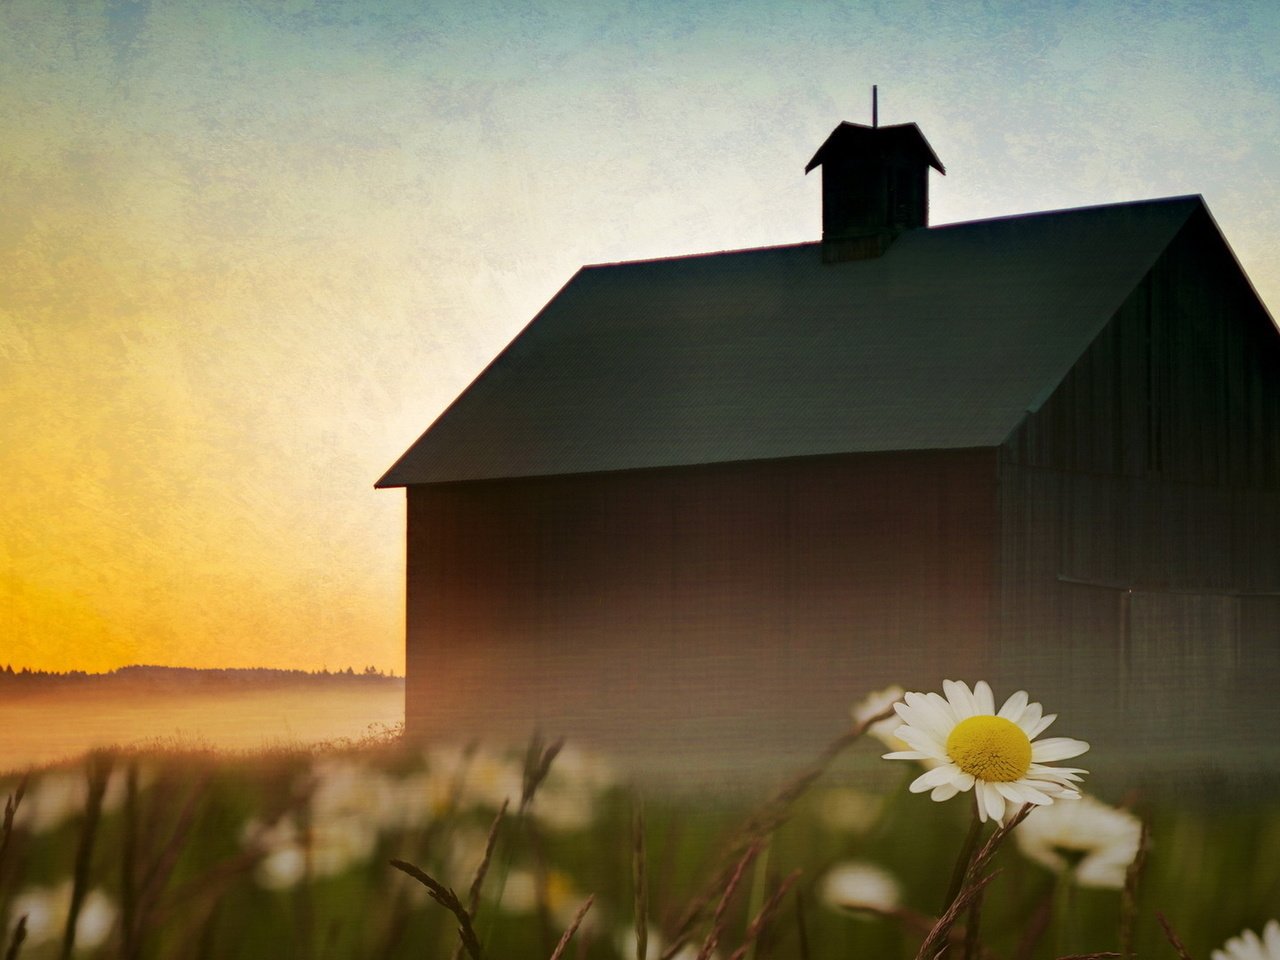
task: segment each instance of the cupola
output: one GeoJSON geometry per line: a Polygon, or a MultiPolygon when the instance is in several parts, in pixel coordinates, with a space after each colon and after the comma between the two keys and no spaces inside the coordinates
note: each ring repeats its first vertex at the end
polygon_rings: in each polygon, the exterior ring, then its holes
{"type": "Polygon", "coordinates": [[[836,127],[805,167],[806,174],[818,166],[823,166],[823,260],[829,262],[879,257],[902,231],[928,226],[928,171],[930,167],[945,175],[945,169],[915,123],[879,126],[874,99],[872,126],[843,122],[836,127]]]}

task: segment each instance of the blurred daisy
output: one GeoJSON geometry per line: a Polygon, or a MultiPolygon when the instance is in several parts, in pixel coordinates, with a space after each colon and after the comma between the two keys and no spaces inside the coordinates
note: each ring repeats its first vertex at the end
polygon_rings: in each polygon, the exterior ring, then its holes
{"type": "MultiPolygon", "coordinates": [[[[57,829],[69,820],[84,813],[87,804],[89,789],[88,779],[82,771],[69,768],[51,770],[34,779],[15,814],[14,824],[39,834],[57,829]]],[[[101,803],[102,813],[111,813],[120,807],[124,799],[125,787],[123,774],[117,768],[109,775],[101,803]]]]}
{"type": "Polygon", "coordinates": [[[1238,936],[1227,941],[1222,949],[1213,951],[1210,956],[1211,960],[1280,960],[1280,922],[1272,918],[1265,927],[1261,938],[1253,930],[1247,930],[1238,936]]]}
{"type": "Polygon", "coordinates": [[[284,816],[271,825],[263,823],[254,818],[245,824],[241,832],[241,840],[246,847],[261,852],[262,858],[255,866],[254,875],[258,884],[266,889],[283,890],[296,885],[306,875],[306,857],[295,821],[292,816],[284,816]]]}
{"type": "MultiPolygon", "coordinates": [[[[618,955],[625,960],[635,960],[638,954],[637,937],[637,929],[634,925],[620,930],[615,934],[614,943],[618,955]]],[[[647,930],[645,955],[643,960],[658,960],[664,950],[660,930],[650,925],[647,930]]]]}
{"type": "Polygon", "coordinates": [[[292,815],[285,815],[273,824],[264,824],[253,818],[242,829],[241,839],[246,848],[258,851],[262,856],[255,868],[255,878],[260,886],[275,890],[287,889],[302,881],[308,873],[322,877],[338,875],[370,858],[376,848],[378,834],[374,825],[354,814],[338,815],[313,810],[308,828],[304,829],[292,815]]]}
{"type": "Polygon", "coordinates": [[[534,795],[529,811],[541,824],[553,830],[564,832],[578,831],[590,826],[595,819],[598,799],[617,783],[617,776],[610,765],[600,758],[571,746],[562,749],[556,757],[548,775],[534,795]]]}
{"type": "MultiPolygon", "coordinates": [[[[637,955],[636,932],[634,926],[619,931],[615,938],[615,946],[620,960],[635,960],[637,955]]],[[[666,947],[659,931],[651,925],[648,929],[645,956],[645,960],[657,960],[665,952],[666,947]]],[[[672,960],[696,960],[700,953],[700,945],[692,942],[685,942],[672,956],[672,960]]],[[[712,951],[709,960],[720,960],[720,952],[712,951]]]]}
{"type": "Polygon", "coordinates": [[[496,810],[506,801],[515,804],[520,801],[523,785],[523,762],[510,755],[486,748],[463,747],[455,745],[435,745],[427,751],[426,758],[432,786],[430,800],[437,814],[455,805],[462,809],[478,808],[496,810]]]}
{"type": "Polygon", "coordinates": [[[1120,889],[1124,887],[1127,870],[1137,856],[1141,840],[1142,824],[1138,817],[1127,811],[1112,807],[1086,794],[1076,802],[1049,806],[1037,810],[1014,830],[1014,838],[1021,852],[1030,859],[1060,873],[1068,874],[1073,881],[1083,887],[1120,889]]]}
{"type": "MultiPolygon", "coordinates": [[[[34,948],[42,944],[60,940],[64,935],[72,899],[72,881],[67,880],[55,887],[34,887],[20,893],[13,901],[10,910],[12,930],[24,915],[27,920],[26,930],[27,945],[34,948]]],[[[88,892],[81,904],[75,927],[76,951],[97,949],[105,942],[114,925],[117,911],[114,903],[103,891],[95,889],[88,892]]]]}
{"type": "MultiPolygon", "coordinates": [[[[501,886],[499,907],[505,912],[513,914],[529,914],[537,909],[539,900],[538,877],[532,870],[516,867],[509,870],[501,886]]],[[[574,917],[584,898],[577,891],[570,877],[562,871],[552,869],[546,874],[544,894],[549,915],[560,927],[567,927],[574,917]]],[[[596,923],[589,912],[583,922],[583,930],[592,928],[596,923]]]]}
{"type": "Polygon", "coordinates": [[[894,876],[882,868],[872,863],[857,861],[845,861],[834,866],[824,875],[820,888],[820,897],[827,905],[841,910],[864,908],[877,911],[891,911],[899,905],[901,898],[900,885],[894,876]]]}
{"type": "MultiPolygon", "coordinates": [[[[904,699],[905,692],[901,686],[894,685],[871,693],[852,707],[851,714],[856,728],[875,716],[889,710],[904,699]]],[[[890,716],[871,725],[866,732],[894,750],[908,749],[909,745],[897,738],[894,734],[901,721],[896,717],[890,716]]]]}
{"type": "Polygon", "coordinates": [[[1076,757],[1089,749],[1087,742],[1066,738],[1054,738],[1033,742],[1057,717],[1043,714],[1040,703],[1030,703],[1026,691],[1015,692],[996,713],[992,692],[986,681],[979,681],[971,692],[966,683],[948,680],[943,683],[946,698],[936,693],[907,692],[895,709],[903,723],[893,732],[911,748],[886,754],[885,758],[935,762],[939,765],[912,781],[910,792],[931,791],[932,800],[942,801],[973,788],[980,820],[1003,821],[1008,804],[1011,811],[1026,803],[1046,805],[1057,799],[1076,799],[1080,796],[1075,786],[1084,770],[1049,766],[1054,761],[1076,757]]]}
{"type": "Polygon", "coordinates": [[[884,798],[852,788],[831,788],[819,794],[816,799],[816,813],[823,826],[832,831],[862,833],[869,831],[876,823],[884,807],[884,798]]]}

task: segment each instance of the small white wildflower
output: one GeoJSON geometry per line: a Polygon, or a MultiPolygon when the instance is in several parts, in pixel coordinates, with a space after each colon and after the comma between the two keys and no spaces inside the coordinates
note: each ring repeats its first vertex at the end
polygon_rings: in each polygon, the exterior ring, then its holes
{"type": "Polygon", "coordinates": [[[1120,889],[1124,887],[1127,870],[1137,856],[1142,832],[1142,824],[1138,817],[1127,811],[1109,806],[1086,794],[1074,802],[1037,808],[1014,832],[1014,838],[1023,855],[1057,872],[1066,874],[1081,887],[1120,889]]]}
{"type": "Polygon", "coordinates": [[[867,908],[871,910],[888,911],[895,909],[901,902],[901,888],[896,878],[883,868],[871,863],[862,861],[845,861],[832,867],[823,877],[820,890],[821,899],[829,906],[839,909],[867,908]]]}
{"type": "MultiPolygon", "coordinates": [[[[870,693],[851,708],[851,713],[855,726],[859,726],[873,717],[892,709],[896,703],[904,701],[905,691],[901,686],[893,685],[870,693]]],[[[894,733],[902,721],[895,715],[891,715],[871,725],[866,732],[880,741],[892,750],[903,750],[910,749],[909,745],[896,737],[894,733]]]]}
{"type": "Polygon", "coordinates": [[[1247,930],[1226,942],[1222,949],[1214,950],[1210,955],[1210,960],[1280,960],[1280,922],[1273,918],[1265,925],[1262,938],[1252,930],[1247,930]]]}
{"type": "MultiPolygon", "coordinates": [[[[63,938],[70,910],[73,886],[69,879],[55,887],[34,887],[21,892],[13,901],[10,908],[11,928],[15,928],[21,917],[26,916],[26,944],[33,948],[63,938]]],[[[78,950],[91,950],[100,947],[106,940],[115,922],[117,911],[115,904],[103,891],[95,889],[88,892],[81,904],[75,927],[75,942],[78,950]]]]}

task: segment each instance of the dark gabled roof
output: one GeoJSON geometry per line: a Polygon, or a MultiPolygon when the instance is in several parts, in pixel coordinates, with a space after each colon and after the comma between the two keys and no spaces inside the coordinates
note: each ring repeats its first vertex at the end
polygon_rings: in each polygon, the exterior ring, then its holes
{"type": "Polygon", "coordinates": [[[1195,196],[1001,218],[907,231],[880,258],[823,264],[818,243],[583,268],[378,482],[379,487],[506,477],[537,476],[856,452],[995,447],[1056,387],[1202,201],[1195,196]]]}
{"type": "Polygon", "coordinates": [[[895,155],[910,158],[934,168],[945,176],[945,169],[917,125],[913,123],[870,127],[845,121],[838,125],[819,148],[804,169],[806,174],[821,164],[844,158],[866,160],[873,156],[882,160],[895,155]]]}

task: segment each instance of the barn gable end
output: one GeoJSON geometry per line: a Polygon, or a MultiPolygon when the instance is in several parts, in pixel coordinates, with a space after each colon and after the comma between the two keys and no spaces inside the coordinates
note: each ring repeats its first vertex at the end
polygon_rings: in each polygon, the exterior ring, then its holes
{"type": "Polygon", "coordinates": [[[1230,702],[1255,716],[1276,714],[1268,679],[1280,671],[1280,337],[1204,206],[1198,208],[1045,403],[1030,412],[1000,451],[1000,635],[1014,669],[1032,664],[1097,713],[1096,693],[1102,690],[1111,716],[1127,716],[1144,742],[1173,751],[1210,750],[1219,731],[1202,719],[1230,702]]]}

